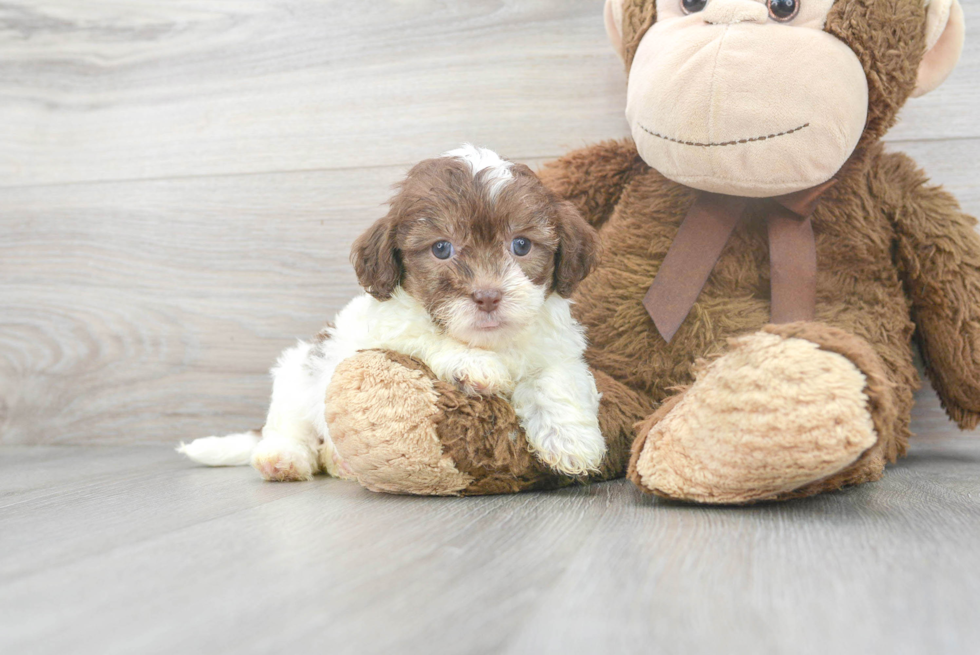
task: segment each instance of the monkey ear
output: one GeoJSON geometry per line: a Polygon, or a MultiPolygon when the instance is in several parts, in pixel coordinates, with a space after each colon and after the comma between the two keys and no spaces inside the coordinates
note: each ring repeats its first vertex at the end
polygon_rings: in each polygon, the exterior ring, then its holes
{"type": "Polygon", "coordinates": [[[588,224],[572,203],[564,201],[559,204],[556,229],[559,237],[559,242],[554,275],[554,290],[562,297],[570,297],[579,283],[589,275],[598,263],[599,257],[599,238],[594,228],[588,224]]]}
{"type": "Polygon", "coordinates": [[[402,275],[402,267],[395,241],[394,221],[391,212],[389,215],[377,221],[353,243],[351,254],[351,260],[360,284],[370,294],[378,300],[386,300],[390,298],[395,289],[400,283],[402,275]]]}
{"type": "Polygon", "coordinates": [[[926,30],[926,53],[919,67],[917,84],[912,94],[913,97],[919,97],[939,87],[952,72],[959,60],[964,45],[965,31],[964,16],[959,0],[931,0],[927,9],[926,30]]]}
{"type": "Polygon", "coordinates": [[[625,60],[625,52],[623,40],[623,0],[606,0],[604,14],[605,26],[607,34],[614,48],[621,59],[625,60]]]}

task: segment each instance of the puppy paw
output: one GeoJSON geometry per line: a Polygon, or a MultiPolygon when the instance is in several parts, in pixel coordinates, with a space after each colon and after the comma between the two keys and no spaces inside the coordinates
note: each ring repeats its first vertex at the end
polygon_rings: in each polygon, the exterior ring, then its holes
{"type": "Polygon", "coordinates": [[[453,372],[452,377],[461,390],[468,395],[505,395],[511,393],[514,388],[514,383],[506,367],[498,358],[491,356],[473,358],[456,367],[453,372]]]}
{"type": "Polygon", "coordinates": [[[597,426],[574,424],[551,423],[539,426],[532,431],[527,431],[527,438],[532,451],[542,461],[550,467],[561,473],[572,476],[579,476],[598,471],[599,466],[606,452],[606,444],[597,426]]]}
{"type": "Polygon", "coordinates": [[[331,439],[327,438],[320,447],[318,455],[321,470],[326,472],[329,476],[346,480],[354,479],[354,473],[349,464],[341,456],[334,445],[331,439]]]}
{"type": "Polygon", "coordinates": [[[252,454],[251,464],[262,476],[267,481],[304,481],[311,480],[317,471],[317,462],[315,456],[303,445],[295,441],[280,437],[270,436],[264,438],[255,448],[252,454]]]}

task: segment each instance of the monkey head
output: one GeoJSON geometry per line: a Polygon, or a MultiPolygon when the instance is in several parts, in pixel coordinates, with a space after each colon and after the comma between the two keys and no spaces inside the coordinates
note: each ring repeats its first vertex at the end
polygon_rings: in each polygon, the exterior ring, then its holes
{"type": "Polygon", "coordinates": [[[964,31],[962,10],[956,0],[606,0],[606,25],[609,36],[628,67],[627,118],[640,155],[648,164],[671,180],[705,191],[752,197],[776,196],[812,187],[831,179],[859,147],[879,139],[893,123],[907,98],[936,88],[952,71],[962,50],[964,31]]]}

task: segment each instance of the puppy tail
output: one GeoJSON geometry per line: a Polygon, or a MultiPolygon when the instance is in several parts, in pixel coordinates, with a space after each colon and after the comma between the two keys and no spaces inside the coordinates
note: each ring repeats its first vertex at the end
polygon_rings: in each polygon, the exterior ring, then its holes
{"type": "Polygon", "coordinates": [[[214,467],[235,466],[249,466],[252,452],[261,439],[261,432],[256,430],[229,435],[222,437],[213,436],[197,439],[189,444],[181,443],[176,451],[185,455],[194,462],[214,467]]]}

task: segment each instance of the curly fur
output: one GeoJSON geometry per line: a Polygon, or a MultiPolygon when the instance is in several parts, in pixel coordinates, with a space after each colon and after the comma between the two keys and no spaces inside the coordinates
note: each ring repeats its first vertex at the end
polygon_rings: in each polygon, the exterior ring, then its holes
{"type": "MultiPolygon", "coordinates": [[[[358,462],[356,446],[350,463],[336,450],[326,416],[336,367],[362,350],[385,349],[421,360],[447,391],[458,387],[470,396],[507,397],[526,437],[524,453],[531,451],[542,464],[567,475],[585,475],[598,469],[606,449],[598,420],[599,394],[583,358],[586,343],[583,331],[571,316],[568,297],[597,262],[597,236],[572,205],[547,190],[529,169],[503,160],[489,150],[466,146],[413,167],[391,204],[391,211],[355,242],[351,258],[366,294],[351,301],[313,342],[303,342],[284,352],[273,372],[273,394],[261,441],[247,435],[202,439],[180,449],[193,460],[213,465],[240,464],[250,453],[252,465],[268,480],[307,480],[320,471],[349,478],[358,462]],[[444,258],[437,256],[436,244],[449,244],[444,258]],[[519,238],[528,250],[516,251],[519,238]]],[[[343,427],[355,419],[334,411],[331,415],[350,443],[359,443],[374,430],[364,424],[355,435],[343,427]]],[[[405,376],[370,374],[377,383],[398,377],[392,394],[406,387],[405,376]]],[[[403,400],[410,416],[426,416],[410,393],[403,400]]],[[[392,490],[369,475],[361,481],[378,489],[392,490]]],[[[417,443],[437,443],[422,430],[417,443]]],[[[445,481],[445,466],[437,465],[438,479],[445,481]]],[[[413,435],[404,423],[392,430],[413,435]]],[[[384,399],[371,395],[371,403],[385,405],[384,399]]],[[[340,382],[337,393],[352,393],[340,382]]]]}

